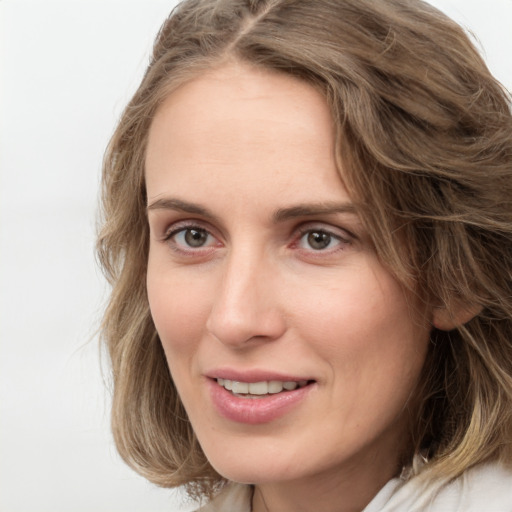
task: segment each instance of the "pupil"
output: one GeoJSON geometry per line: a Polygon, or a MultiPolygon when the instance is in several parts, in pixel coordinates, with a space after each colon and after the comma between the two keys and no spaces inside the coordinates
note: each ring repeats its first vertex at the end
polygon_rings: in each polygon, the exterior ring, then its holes
{"type": "Polygon", "coordinates": [[[312,232],[308,234],[308,242],[311,247],[316,250],[324,249],[330,244],[331,238],[329,234],[322,232],[312,232]]]}
{"type": "Polygon", "coordinates": [[[188,229],[185,234],[185,240],[187,244],[192,247],[199,247],[205,244],[207,236],[206,232],[195,229],[188,229]]]}

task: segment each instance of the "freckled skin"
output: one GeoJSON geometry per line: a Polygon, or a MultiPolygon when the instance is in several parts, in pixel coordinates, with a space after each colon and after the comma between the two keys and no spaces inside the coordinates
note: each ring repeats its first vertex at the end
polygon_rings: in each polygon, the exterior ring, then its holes
{"type": "Polygon", "coordinates": [[[205,454],[218,472],[231,480],[256,484],[253,510],[301,510],[344,511],[361,510],[396,471],[406,437],[407,418],[404,409],[418,380],[428,346],[431,315],[409,296],[375,256],[358,216],[350,212],[322,213],[275,220],[275,211],[299,205],[351,203],[335,165],[332,123],[325,99],[311,86],[288,76],[232,64],[196,78],[172,93],[159,109],[151,127],[146,162],[148,204],[169,196],[205,208],[207,215],[166,208],[149,209],[151,236],[147,283],[152,315],[166,354],[171,373],[205,454]],[[204,374],[222,365],[243,370],[258,369],[314,378],[315,382],[307,398],[277,420],[255,426],[224,419],[213,406],[204,374]],[[198,246],[194,248],[193,228],[200,233],[198,246]],[[311,246],[317,232],[316,240],[326,241],[327,245],[311,246]]]}

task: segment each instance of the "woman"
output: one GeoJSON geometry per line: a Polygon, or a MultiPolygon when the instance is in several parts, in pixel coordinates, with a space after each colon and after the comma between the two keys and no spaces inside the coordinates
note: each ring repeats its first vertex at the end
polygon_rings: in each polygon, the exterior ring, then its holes
{"type": "Polygon", "coordinates": [[[192,496],[207,499],[204,511],[454,511],[512,511],[512,204],[512,123],[508,96],[493,78],[461,29],[429,5],[411,0],[192,0],[182,3],[166,21],[155,44],[153,58],[140,87],[124,113],[106,155],[103,180],[103,223],[98,252],[113,289],[102,330],[113,365],[114,389],[112,425],[118,449],[127,463],[154,483],[167,487],[186,485],[192,496]]]}

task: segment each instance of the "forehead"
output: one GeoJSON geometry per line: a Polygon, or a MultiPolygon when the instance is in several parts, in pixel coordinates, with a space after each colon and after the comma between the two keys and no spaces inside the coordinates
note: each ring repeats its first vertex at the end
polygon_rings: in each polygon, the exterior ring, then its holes
{"type": "Polygon", "coordinates": [[[229,185],[232,191],[244,188],[266,189],[273,181],[273,188],[278,187],[283,198],[293,193],[300,202],[306,200],[314,188],[321,188],[320,194],[332,195],[324,200],[339,200],[339,192],[344,191],[334,159],[334,133],[330,111],[322,94],[312,86],[293,77],[240,64],[231,64],[202,75],[186,83],[171,93],[159,108],[151,126],[146,156],[146,178],[149,198],[195,183],[196,192],[205,187],[221,188],[229,185]]]}

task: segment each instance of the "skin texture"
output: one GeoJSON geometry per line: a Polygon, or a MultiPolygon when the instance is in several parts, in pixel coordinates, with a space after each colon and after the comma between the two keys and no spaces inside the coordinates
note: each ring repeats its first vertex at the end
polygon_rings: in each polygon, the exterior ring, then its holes
{"type": "Polygon", "coordinates": [[[255,484],[254,511],[360,511],[400,468],[399,458],[407,439],[408,407],[426,355],[432,318],[378,260],[346,190],[335,165],[332,121],[325,100],[313,87],[294,78],[232,62],[188,82],[172,93],[159,109],[150,130],[146,166],[149,223],[151,234],[147,284],[151,312],[175,383],[204,452],[215,469],[228,479],[255,484]],[[211,401],[211,374],[220,368],[281,373],[313,380],[304,398],[279,418],[257,424],[247,424],[224,418],[211,401]],[[305,211],[335,205],[344,205],[340,212],[305,211]],[[194,228],[199,235],[199,245],[190,247],[194,228]],[[185,212],[175,200],[189,204],[185,212]],[[325,245],[310,245],[319,239],[325,245]]]}

